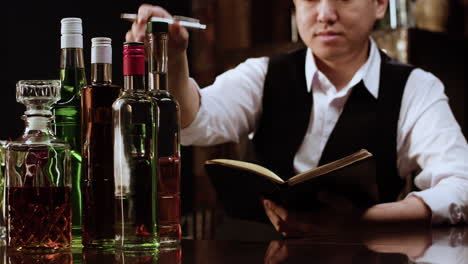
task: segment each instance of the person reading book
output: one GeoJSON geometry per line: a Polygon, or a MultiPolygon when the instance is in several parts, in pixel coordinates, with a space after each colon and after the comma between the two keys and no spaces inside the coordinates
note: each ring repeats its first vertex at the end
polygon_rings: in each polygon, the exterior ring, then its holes
{"type": "MultiPolygon", "coordinates": [[[[169,87],[181,106],[182,144],[207,146],[227,142],[238,142],[243,135],[255,132],[253,143],[256,154],[263,165],[286,179],[296,174],[341,158],[363,148],[374,154],[377,164],[376,177],[379,193],[379,203],[361,211],[346,199],[332,193],[322,193],[317,196],[329,206],[306,214],[299,213],[268,200],[264,200],[264,209],[275,228],[284,234],[303,236],[326,227],[340,229],[345,223],[361,226],[371,223],[388,223],[417,222],[437,224],[447,223],[454,224],[468,222],[468,148],[467,143],[450,109],[443,84],[432,74],[409,65],[399,64],[380,51],[370,36],[374,23],[384,17],[389,0],[293,0],[296,11],[296,20],[300,35],[307,48],[276,56],[249,59],[235,68],[218,76],[212,85],[201,90],[189,74],[187,58],[188,31],[176,24],[170,26],[170,44],[169,87]],[[414,176],[415,186],[420,189],[397,201],[397,197],[405,181],[414,176]]],[[[138,18],[126,35],[126,41],[142,41],[145,36],[146,21],[152,16],[171,17],[167,11],[158,6],[144,5],[139,8],[138,18]]],[[[311,195],[311,202],[318,198],[311,195]]]]}

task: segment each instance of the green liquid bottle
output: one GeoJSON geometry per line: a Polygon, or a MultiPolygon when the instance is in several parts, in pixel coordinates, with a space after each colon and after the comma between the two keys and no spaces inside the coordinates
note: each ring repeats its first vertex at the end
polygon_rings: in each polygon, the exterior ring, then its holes
{"type": "Polygon", "coordinates": [[[71,166],[72,188],[72,224],[73,244],[81,245],[81,191],[80,187],[81,179],[81,146],[80,126],[81,118],[80,114],[81,100],[81,88],[87,85],[84,65],[83,52],[82,23],[80,18],[64,18],[61,22],[61,50],[60,69],[61,91],[61,99],[58,103],[54,105],[53,110],[55,117],[54,127],[56,136],[70,144],[71,148],[71,166]]]}

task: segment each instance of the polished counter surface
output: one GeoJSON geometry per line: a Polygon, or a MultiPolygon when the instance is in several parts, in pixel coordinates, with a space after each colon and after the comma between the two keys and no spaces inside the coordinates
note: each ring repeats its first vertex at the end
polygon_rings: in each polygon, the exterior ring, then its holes
{"type": "Polygon", "coordinates": [[[16,264],[22,263],[45,264],[55,264],[82,263],[91,264],[132,263],[147,264],[151,263],[168,264],[191,263],[202,264],[221,263],[225,264],[274,263],[371,263],[379,264],[384,263],[422,263],[459,264],[468,263],[468,227],[447,227],[421,230],[406,228],[375,232],[370,230],[352,235],[332,234],[300,239],[275,240],[268,242],[233,241],[219,240],[183,240],[179,248],[171,249],[161,249],[157,252],[123,252],[112,249],[104,250],[100,249],[74,248],[71,251],[45,254],[25,252],[8,251],[2,247],[1,263],[16,264]]]}

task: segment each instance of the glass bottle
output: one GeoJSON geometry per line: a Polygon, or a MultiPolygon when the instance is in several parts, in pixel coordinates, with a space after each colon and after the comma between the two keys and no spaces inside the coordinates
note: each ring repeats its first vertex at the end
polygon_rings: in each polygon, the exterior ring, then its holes
{"type": "Polygon", "coordinates": [[[167,53],[168,45],[168,24],[163,22],[149,22],[147,27],[149,76],[149,94],[155,102],[157,108],[159,113],[157,126],[158,170],[158,230],[161,246],[180,243],[181,237],[181,227],[180,223],[181,209],[180,190],[181,170],[180,147],[179,134],[180,136],[180,116],[179,105],[175,98],[168,92],[168,57],[167,53]]]}
{"type": "Polygon", "coordinates": [[[145,59],[143,42],[129,42],[124,44],[123,59],[124,83],[124,90],[120,97],[113,103],[114,147],[114,167],[116,210],[116,239],[115,244],[117,248],[126,249],[155,249],[158,245],[156,212],[157,200],[156,193],[157,175],[154,149],[156,129],[154,125],[157,121],[157,112],[151,99],[147,94],[145,83],[145,59]]]}
{"type": "Polygon", "coordinates": [[[60,99],[60,81],[20,81],[17,85],[17,101],[26,105],[25,115],[23,116],[26,126],[22,136],[15,141],[8,144],[6,151],[6,169],[7,239],[8,248],[29,248],[42,249],[69,248],[71,241],[71,208],[70,145],[56,138],[50,127],[53,116],[51,110],[51,105],[60,99]]]}
{"type": "Polygon", "coordinates": [[[81,98],[80,91],[86,84],[86,80],[83,56],[82,22],[80,18],[65,18],[61,20],[61,55],[60,64],[61,96],[61,100],[53,106],[53,111],[55,116],[54,129],[57,137],[69,143],[71,147],[71,164],[72,186],[72,202],[73,224],[73,237],[77,244],[81,244],[81,191],[80,187],[81,183],[81,168],[80,123],[80,110],[81,98]]]}
{"type": "Polygon", "coordinates": [[[112,104],[118,97],[120,93],[120,87],[112,84],[112,51],[110,38],[93,38],[91,54],[91,77],[92,83],[82,89],[82,121],[81,125],[82,131],[82,189],[82,245],[89,247],[114,247],[115,234],[114,229],[114,208],[115,204],[114,195],[113,157],[112,124],[112,104]]]}

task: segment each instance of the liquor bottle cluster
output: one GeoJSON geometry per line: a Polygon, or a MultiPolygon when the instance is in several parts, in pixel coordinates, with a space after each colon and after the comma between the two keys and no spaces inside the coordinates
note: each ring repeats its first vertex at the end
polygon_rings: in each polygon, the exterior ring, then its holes
{"type": "Polygon", "coordinates": [[[116,248],[126,250],[153,250],[160,246],[177,246],[181,239],[180,212],[180,176],[181,165],[179,135],[180,131],[179,105],[168,91],[168,24],[164,22],[148,22],[147,47],[141,42],[126,42],[123,46],[123,89],[112,83],[112,47],[110,38],[100,37],[91,39],[91,83],[87,85],[83,56],[82,21],[78,18],[64,18],[61,23],[60,81],[19,81],[17,87],[17,101],[26,105],[25,119],[26,127],[23,136],[6,147],[7,244],[13,248],[65,248],[81,243],[88,248],[116,248]]]}

